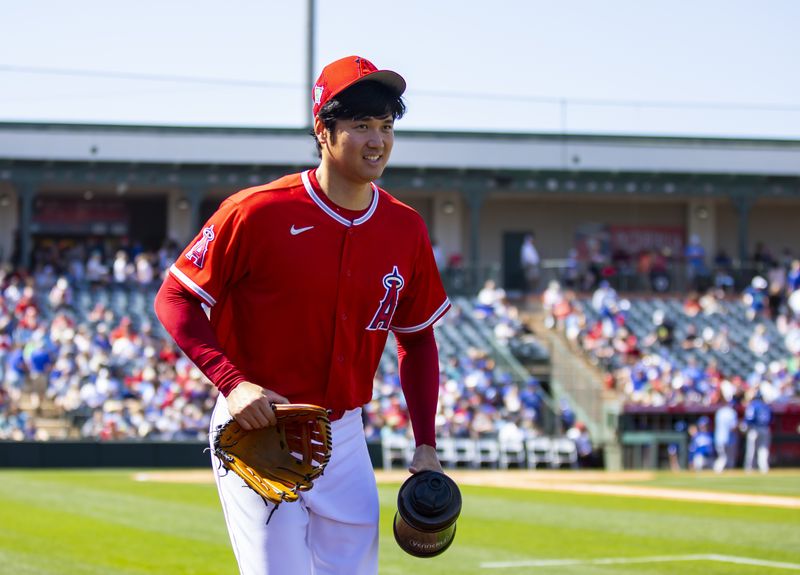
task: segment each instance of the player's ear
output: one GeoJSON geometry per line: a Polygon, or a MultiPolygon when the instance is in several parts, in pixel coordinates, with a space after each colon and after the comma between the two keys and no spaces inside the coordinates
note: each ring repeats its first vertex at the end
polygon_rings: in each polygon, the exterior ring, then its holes
{"type": "Polygon", "coordinates": [[[327,143],[328,136],[328,132],[323,121],[317,116],[314,121],[314,130],[317,140],[322,147],[327,143]]]}

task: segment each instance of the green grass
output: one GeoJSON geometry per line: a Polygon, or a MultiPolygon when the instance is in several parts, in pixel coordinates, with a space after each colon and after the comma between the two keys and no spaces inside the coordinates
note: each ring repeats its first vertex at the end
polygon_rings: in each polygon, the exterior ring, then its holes
{"type": "MultiPolygon", "coordinates": [[[[601,565],[591,564],[488,569],[480,565],[491,562],[568,559],[626,558],[696,554],[715,554],[800,565],[800,510],[546,492],[462,486],[464,505],[453,546],[444,555],[423,561],[403,554],[392,538],[391,524],[399,485],[381,485],[381,574],[466,574],[501,575],[535,573],[595,575],[616,573],[645,574],[779,574],[793,571],[760,565],[742,565],[708,560],[601,565]]],[[[8,470],[0,473],[0,573],[48,575],[216,575],[237,573],[213,484],[135,483],[129,470],[76,471],[8,470]]],[[[717,477],[662,474],[646,484],[797,496],[800,492],[800,473],[717,477]]]]}

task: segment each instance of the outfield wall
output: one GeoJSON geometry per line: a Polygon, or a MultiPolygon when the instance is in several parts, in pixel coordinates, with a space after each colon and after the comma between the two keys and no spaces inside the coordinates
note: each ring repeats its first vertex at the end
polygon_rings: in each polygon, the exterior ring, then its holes
{"type": "MultiPolygon", "coordinates": [[[[207,467],[210,461],[206,443],[199,441],[170,442],[166,441],[52,441],[46,442],[24,441],[0,441],[0,468],[190,468],[207,467]]],[[[667,446],[672,443],[679,445],[679,458],[682,468],[686,468],[687,458],[687,440],[685,435],[672,432],[630,432],[622,434],[622,466],[626,469],[668,469],[667,446]]],[[[797,456],[800,442],[797,434],[778,433],[773,436],[771,465],[775,467],[800,466],[800,460],[797,456]]],[[[381,442],[369,442],[368,446],[373,467],[377,469],[384,468],[381,442]]],[[[737,463],[740,468],[744,449],[742,444],[737,463]]],[[[597,465],[602,466],[602,454],[598,453],[597,465]]]]}

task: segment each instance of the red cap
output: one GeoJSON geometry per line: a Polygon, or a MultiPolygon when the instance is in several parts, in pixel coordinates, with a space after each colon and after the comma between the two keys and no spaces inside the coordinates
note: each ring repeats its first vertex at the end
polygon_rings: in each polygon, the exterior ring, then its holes
{"type": "Polygon", "coordinates": [[[322,71],[314,86],[312,94],[313,108],[313,115],[316,117],[322,107],[332,98],[347,88],[363,80],[376,81],[394,90],[400,95],[406,90],[406,83],[402,76],[390,70],[378,70],[376,66],[367,59],[357,56],[349,56],[328,64],[322,71]]]}

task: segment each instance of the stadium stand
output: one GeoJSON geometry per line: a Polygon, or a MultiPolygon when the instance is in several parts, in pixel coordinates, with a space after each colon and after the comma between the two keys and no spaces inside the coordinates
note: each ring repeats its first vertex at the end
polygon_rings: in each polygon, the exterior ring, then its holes
{"type": "MultiPolygon", "coordinates": [[[[175,255],[168,248],[150,253],[132,248],[101,251],[75,244],[64,251],[53,250],[37,254],[37,266],[31,275],[4,267],[0,275],[0,439],[152,439],[163,440],[204,439],[216,391],[170,341],[154,316],[152,302],[162,271],[175,255]]],[[[599,281],[593,293],[578,295],[553,280],[541,296],[543,323],[603,375],[607,390],[622,397],[628,415],[639,409],[667,409],[691,405],[711,412],[719,404],[735,396],[749,397],[758,389],[770,404],[797,403],[800,377],[800,328],[797,303],[800,291],[800,261],[791,260],[782,278],[774,273],[756,276],[740,294],[718,286],[682,297],[657,293],[626,293],[624,298],[606,281],[599,281]]],[[[551,352],[536,324],[490,279],[474,297],[453,296],[453,310],[435,327],[441,366],[440,410],[437,416],[440,458],[451,467],[571,467],[592,462],[592,439],[586,424],[574,415],[568,398],[555,403],[548,379],[551,352]]],[[[396,347],[390,338],[376,375],[374,396],[364,413],[368,438],[382,443],[384,465],[406,465],[414,443],[397,373],[396,347]]]]}
{"type": "Polygon", "coordinates": [[[624,393],[628,402],[649,405],[673,405],[687,402],[712,405],[755,387],[764,387],[773,402],[797,398],[796,377],[796,351],[793,357],[786,344],[786,337],[797,328],[797,319],[781,321],[786,327],[782,329],[767,316],[751,316],[746,301],[712,291],[700,298],[690,296],[686,299],[645,297],[620,298],[614,289],[603,283],[590,298],[575,298],[566,294],[570,311],[550,324],[563,326],[564,334],[596,364],[613,377],[613,386],[624,393]],[[702,301],[695,310],[693,300],[702,301]]]}
{"type": "MultiPolygon", "coordinates": [[[[2,404],[0,408],[0,439],[147,439],[170,440],[204,439],[216,391],[168,339],[153,313],[152,302],[160,280],[164,254],[115,250],[113,258],[103,258],[98,251],[72,247],[65,253],[38,254],[40,263],[31,276],[6,268],[0,276],[0,316],[2,320],[2,404]]],[[[453,311],[436,328],[440,346],[442,380],[439,423],[441,457],[446,465],[471,467],[521,465],[526,463],[507,441],[499,442],[501,428],[508,437],[512,429],[526,437],[553,430],[552,403],[539,382],[518,361],[547,362],[547,353],[499,291],[491,305],[480,299],[455,298],[453,311]]],[[[382,358],[373,400],[364,412],[367,434],[384,441],[384,462],[407,461],[411,442],[409,420],[400,390],[394,341],[390,341],[382,358]]]]}
{"type": "Polygon", "coordinates": [[[553,281],[543,296],[546,325],[561,335],[570,345],[602,374],[608,390],[619,397],[622,404],[619,431],[623,443],[647,445],[649,465],[657,465],[658,453],[679,444],[684,462],[691,457],[698,421],[704,421],[723,405],[735,400],[741,416],[752,399],[760,395],[778,415],[778,422],[773,425],[781,459],[796,460],[797,452],[792,439],[796,437],[800,399],[800,325],[797,305],[800,282],[785,281],[800,264],[793,260],[780,275],[772,273],[769,280],[755,275],[741,294],[728,292],[718,287],[680,297],[673,295],[629,294],[622,298],[608,282],[601,282],[590,297],[577,295],[553,281]]]}

